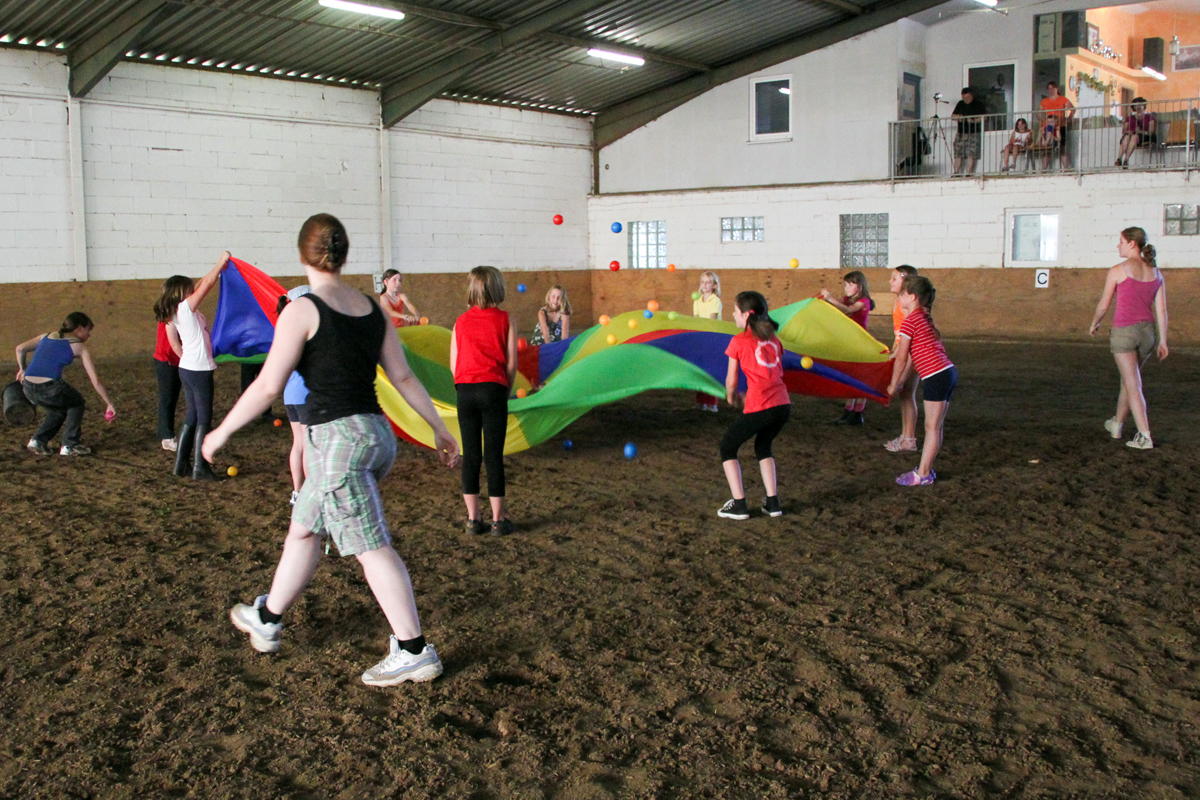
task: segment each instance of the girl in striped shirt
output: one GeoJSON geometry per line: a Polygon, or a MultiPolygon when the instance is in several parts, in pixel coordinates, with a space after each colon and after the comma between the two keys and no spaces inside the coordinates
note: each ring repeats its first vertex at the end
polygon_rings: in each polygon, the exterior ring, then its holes
{"type": "Polygon", "coordinates": [[[898,299],[906,316],[898,332],[898,342],[895,352],[893,376],[887,392],[893,396],[902,388],[914,367],[921,381],[925,414],[925,435],[920,464],[915,470],[903,474],[896,479],[897,484],[907,486],[932,484],[937,478],[932,466],[942,444],[944,419],[957,381],[957,371],[947,357],[938,331],[932,322],[931,309],[937,292],[926,277],[912,276],[905,279],[898,299]]]}

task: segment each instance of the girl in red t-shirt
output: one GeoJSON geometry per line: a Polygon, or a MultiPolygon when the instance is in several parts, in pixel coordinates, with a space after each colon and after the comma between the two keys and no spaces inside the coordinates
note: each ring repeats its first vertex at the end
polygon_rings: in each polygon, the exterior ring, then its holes
{"type": "MultiPolygon", "coordinates": [[[[874,302],[870,297],[866,276],[858,270],[845,274],[844,279],[844,294],[839,301],[828,289],[821,289],[821,295],[823,299],[844,313],[865,330],[868,325],[869,314],[874,308],[874,302]]],[[[843,415],[833,424],[863,426],[866,398],[856,398],[846,401],[843,415]]]]}
{"type": "Polygon", "coordinates": [[[911,370],[915,369],[921,380],[925,414],[925,435],[920,463],[917,469],[903,474],[896,479],[897,484],[908,486],[933,484],[937,477],[931,466],[942,445],[944,420],[957,380],[957,371],[947,357],[938,331],[932,322],[931,311],[936,292],[930,281],[926,277],[912,276],[905,279],[898,299],[906,315],[897,335],[898,341],[894,357],[893,377],[888,388],[889,395],[895,396],[903,388],[911,370]]]}
{"type": "Polygon", "coordinates": [[[504,500],[506,491],[503,458],[508,418],[507,401],[517,368],[517,338],[508,313],[498,308],[505,298],[504,280],[499,270],[490,266],[478,266],[470,272],[467,299],[470,309],[458,318],[452,331],[450,361],[457,394],[457,407],[462,446],[462,490],[468,516],[465,526],[468,533],[481,533],[486,529],[479,515],[480,467],[486,462],[489,497],[493,519],[491,530],[494,535],[507,535],[513,531],[513,523],[507,517],[504,500]]]}
{"type": "Polygon", "coordinates": [[[743,404],[743,413],[730,427],[720,442],[722,464],[732,496],[717,513],[724,518],[743,520],[749,518],[737,454],[739,446],[755,436],[755,448],[766,493],[762,506],[763,512],[773,517],[782,516],[782,511],[777,494],[776,464],[770,446],[788,420],[790,413],[790,398],[783,381],[783,346],[775,335],[779,325],[768,316],[767,300],[760,293],[746,290],[737,295],[733,321],[744,331],[732,337],[725,352],[729,359],[726,383],[726,401],[732,405],[743,404]],[[744,397],[737,391],[739,368],[746,378],[747,389],[744,397]]]}
{"type": "MultiPolygon", "coordinates": [[[[174,430],[174,423],[178,400],[182,386],[178,373],[179,357],[172,347],[170,335],[173,331],[173,324],[169,321],[157,321],[156,347],[153,355],[158,394],[157,419],[157,433],[162,449],[173,452],[177,449],[174,430]]],[[[178,334],[174,336],[178,343],[178,334]]]]}

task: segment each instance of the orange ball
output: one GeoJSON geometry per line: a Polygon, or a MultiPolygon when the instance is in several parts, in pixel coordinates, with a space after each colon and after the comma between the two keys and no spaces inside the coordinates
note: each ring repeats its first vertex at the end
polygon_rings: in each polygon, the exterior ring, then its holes
{"type": "Polygon", "coordinates": [[[519,388],[516,392],[517,398],[522,399],[527,396],[527,390],[523,388],[519,388]]]}
{"type": "Polygon", "coordinates": [[[421,317],[418,324],[422,325],[428,325],[429,321],[428,317],[421,317]]]}
{"type": "Polygon", "coordinates": [[[280,427],[284,424],[283,423],[282,419],[276,418],[273,423],[275,427],[280,427]]]}
{"type": "Polygon", "coordinates": [[[608,325],[611,321],[609,315],[601,315],[599,318],[599,323],[602,325],[608,325]]]}
{"type": "Polygon", "coordinates": [[[668,272],[674,272],[676,269],[676,265],[672,263],[673,264],[668,264],[666,268],[668,272]]]}
{"type": "Polygon", "coordinates": [[[657,312],[659,309],[659,303],[655,300],[650,300],[647,304],[647,309],[653,312],[657,312]]]}

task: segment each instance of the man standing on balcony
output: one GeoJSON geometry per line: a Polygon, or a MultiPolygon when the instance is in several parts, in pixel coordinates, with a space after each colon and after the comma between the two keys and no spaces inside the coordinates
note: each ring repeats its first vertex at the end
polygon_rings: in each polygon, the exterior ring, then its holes
{"type": "Polygon", "coordinates": [[[957,120],[958,131],[954,146],[954,174],[972,175],[981,149],[981,139],[982,119],[987,110],[984,104],[975,100],[973,91],[969,86],[961,90],[962,99],[955,105],[951,117],[957,120]],[[964,159],[966,163],[966,170],[962,169],[964,159]]]}
{"type": "MultiPolygon", "coordinates": [[[[1059,94],[1059,86],[1054,80],[1047,83],[1047,95],[1041,102],[1040,106],[1043,118],[1040,128],[1049,134],[1053,130],[1054,142],[1052,146],[1056,146],[1059,152],[1061,165],[1063,169],[1069,168],[1069,160],[1067,152],[1067,132],[1066,123],[1074,117],[1074,106],[1068,98],[1059,94]]],[[[1049,155],[1043,168],[1048,167],[1050,159],[1049,155]]]]}

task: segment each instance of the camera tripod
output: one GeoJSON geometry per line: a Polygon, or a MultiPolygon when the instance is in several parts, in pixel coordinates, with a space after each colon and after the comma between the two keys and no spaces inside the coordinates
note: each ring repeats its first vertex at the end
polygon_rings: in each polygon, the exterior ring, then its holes
{"type": "Polygon", "coordinates": [[[942,100],[940,94],[934,94],[935,112],[931,120],[932,130],[932,135],[927,137],[930,143],[930,149],[936,169],[940,156],[938,146],[939,141],[944,154],[945,162],[953,170],[954,160],[953,151],[945,133],[941,128],[941,118],[939,113],[939,104],[950,105],[949,101],[942,100]]]}

